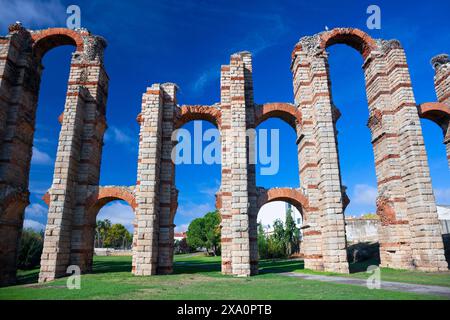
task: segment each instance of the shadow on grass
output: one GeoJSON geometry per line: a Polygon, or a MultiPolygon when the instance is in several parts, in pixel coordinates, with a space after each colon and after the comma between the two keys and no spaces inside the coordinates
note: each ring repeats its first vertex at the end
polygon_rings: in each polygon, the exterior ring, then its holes
{"type": "Polygon", "coordinates": [[[111,260],[103,261],[95,261],[94,259],[93,265],[93,269],[92,273],[96,274],[100,273],[121,272],[131,272],[132,270],[132,265],[131,261],[127,260],[115,261],[111,260]]]}
{"type": "MultiPolygon", "coordinates": [[[[189,261],[178,261],[174,263],[174,274],[189,274],[209,272],[221,272],[221,261],[199,261],[191,260],[189,261]]],[[[303,269],[304,267],[303,261],[297,260],[263,260],[259,262],[259,274],[278,273],[291,272],[295,270],[303,269]]]]}
{"type": "Polygon", "coordinates": [[[30,270],[19,270],[17,274],[17,285],[23,285],[37,283],[38,281],[40,268],[38,266],[37,268],[30,270]]]}
{"type": "Polygon", "coordinates": [[[191,261],[176,261],[174,264],[174,269],[173,274],[189,274],[209,272],[221,272],[221,261],[213,261],[209,262],[205,261],[197,261],[193,260],[191,261]]]}
{"type": "Polygon", "coordinates": [[[299,270],[304,269],[304,264],[303,260],[261,260],[259,263],[259,274],[279,273],[292,272],[296,270],[299,270]]]}

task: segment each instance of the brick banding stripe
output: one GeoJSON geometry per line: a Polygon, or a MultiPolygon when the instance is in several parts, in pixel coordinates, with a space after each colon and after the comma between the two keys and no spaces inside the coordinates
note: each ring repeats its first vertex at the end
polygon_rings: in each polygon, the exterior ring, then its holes
{"type": "Polygon", "coordinates": [[[380,185],[393,181],[397,180],[401,180],[403,178],[400,176],[392,176],[387,178],[386,178],[379,181],[378,184],[379,185],[380,185]]]}

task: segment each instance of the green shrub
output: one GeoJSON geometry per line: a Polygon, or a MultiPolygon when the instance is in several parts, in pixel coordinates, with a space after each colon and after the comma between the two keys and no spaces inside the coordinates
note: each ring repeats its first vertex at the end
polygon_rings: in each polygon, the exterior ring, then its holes
{"type": "Polygon", "coordinates": [[[19,269],[32,269],[40,264],[40,260],[43,248],[43,238],[44,236],[43,231],[37,232],[31,229],[23,229],[19,249],[18,257],[18,261],[17,265],[19,269]]]}

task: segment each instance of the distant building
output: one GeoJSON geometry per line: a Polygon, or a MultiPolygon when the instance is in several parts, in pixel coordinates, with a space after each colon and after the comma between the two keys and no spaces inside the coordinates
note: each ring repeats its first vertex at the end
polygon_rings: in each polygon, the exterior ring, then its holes
{"type": "Polygon", "coordinates": [[[440,221],[442,232],[444,234],[450,234],[450,205],[437,205],[438,218],[440,221]]]}
{"type": "Polygon", "coordinates": [[[269,234],[273,232],[273,226],[274,222],[278,219],[285,223],[287,210],[291,210],[293,218],[296,224],[297,228],[301,227],[303,222],[302,216],[296,207],[288,203],[281,201],[274,201],[266,204],[261,208],[258,214],[258,223],[261,223],[266,234],[269,234]]]}
{"type": "Polygon", "coordinates": [[[439,220],[450,220],[450,205],[437,205],[437,213],[438,211],[439,220]]]}
{"type": "Polygon", "coordinates": [[[174,240],[177,241],[177,240],[180,241],[186,238],[186,232],[175,232],[174,235],[174,240]]]}
{"type": "MultiPolygon", "coordinates": [[[[346,224],[346,237],[348,242],[374,242],[378,241],[378,230],[380,223],[379,219],[375,218],[367,218],[351,216],[346,216],[345,220],[346,224]]],[[[437,211],[442,233],[444,235],[450,235],[450,205],[437,205],[437,211]]]]}

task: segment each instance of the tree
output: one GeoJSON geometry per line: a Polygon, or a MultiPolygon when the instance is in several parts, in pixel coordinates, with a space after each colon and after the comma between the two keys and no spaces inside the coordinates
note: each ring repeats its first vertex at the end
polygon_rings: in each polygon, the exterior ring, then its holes
{"type": "Polygon", "coordinates": [[[204,217],[205,236],[206,238],[205,246],[207,250],[211,249],[214,255],[220,255],[220,247],[221,235],[220,224],[221,220],[219,212],[217,211],[207,213],[204,217]]]}
{"type": "Polygon", "coordinates": [[[105,220],[101,220],[97,221],[96,228],[95,243],[95,247],[99,248],[103,248],[104,246],[104,241],[112,225],[110,220],[106,219],[105,220]]]}
{"type": "Polygon", "coordinates": [[[299,251],[300,231],[296,226],[295,222],[292,215],[292,209],[288,209],[286,213],[286,217],[284,237],[284,242],[286,250],[286,255],[289,256],[295,252],[299,251]]]}
{"type": "Polygon", "coordinates": [[[187,233],[187,241],[188,245],[194,248],[205,248],[209,254],[210,249],[214,255],[220,255],[220,241],[221,237],[220,226],[220,215],[217,210],[212,212],[207,213],[204,217],[195,219],[191,222],[188,228],[187,233]]]}
{"type": "Polygon", "coordinates": [[[379,216],[375,213],[368,213],[363,215],[360,217],[363,219],[379,219],[379,216]]]}
{"type": "Polygon", "coordinates": [[[37,266],[40,264],[40,260],[43,248],[43,244],[44,232],[37,232],[31,229],[23,229],[19,247],[18,258],[18,268],[23,269],[29,269],[37,266]]]}
{"type": "Polygon", "coordinates": [[[258,225],[258,232],[257,237],[258,249],[259,257],[263,259],[267,258],[268,256],[268,244],[267,237],[265,233],[261,221],[258,225]]]}
{"type": "Polygon", "coordinates": [[[104,240],[104,245],[105,247],[114,248],[128,248],[132,241],[132,236],[130,232],[121,224],[113,224],[109,229],[104,240]]]}
{"type": "Polygon", "coordinates": [[[194,248],[203,248],[206,241],[204,222],[203,218],[197,218],[192,221],[189,225],[186,235],[187,237],[187,241],[188,245],[194,248]]]}
{"type": "Polygon", "coordinates": [[[259,256],[263,259],[270,258],[274,259],[279,258],[284,258],[288,257],[293,253],[299,251],[300,231],[296,226],[296,225],[292,215],[292,211],[290,208],[286,213],[286,220],[285,224],[279,219],[275,220],[273,226],[273,231],[271,235],[266,235],[261,224],[258,227],[258,244],[259,256]]]}

